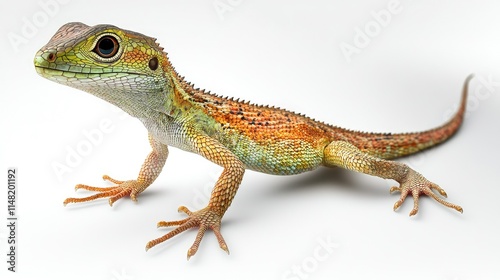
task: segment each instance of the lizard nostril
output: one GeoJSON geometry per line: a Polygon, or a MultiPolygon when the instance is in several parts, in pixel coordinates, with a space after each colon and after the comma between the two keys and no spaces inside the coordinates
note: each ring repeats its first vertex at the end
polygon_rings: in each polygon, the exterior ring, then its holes
{"type": "Polygon", "coordinates": [[[54,53],[50,53],[47,57],[47,60],[50,62],[54,62],[56,59],[56,55],[54,53]]]}

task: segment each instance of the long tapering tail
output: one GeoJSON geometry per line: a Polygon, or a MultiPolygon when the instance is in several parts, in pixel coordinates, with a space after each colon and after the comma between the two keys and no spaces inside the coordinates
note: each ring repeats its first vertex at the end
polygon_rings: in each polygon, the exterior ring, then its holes
{"type": "Polygon", "coordinates": [[[344,139],[356,146],[361,150],[377,157],[388,159],[410,155],[420,151],[437,145],[445,141],[457,132],[463,121],[466,109],[469,82],[475,76],[471,74],[466,79],[463,86],[462,95],[460,105],[458,110],[452,118],[446,123],[436,128],[426,131],[411,133],[400,133],[396,134],[386,133],[354,133],[348,130],[340,130],[335,131],[336,138],[344,139]]]}

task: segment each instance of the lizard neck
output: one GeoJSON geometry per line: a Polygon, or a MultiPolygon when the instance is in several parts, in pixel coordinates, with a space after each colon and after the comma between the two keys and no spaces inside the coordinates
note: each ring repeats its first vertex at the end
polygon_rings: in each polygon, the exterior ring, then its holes
{"type": "Polygon", "coordinates": [[[165,112],[170,116],[175,117],[186,116],[187,113],[193,115],[197,112],[203,111],[205,104],[211,100],[211,94],[196,88],[190,83],[185,80],[184,77],[179,75],[171,65],[168,59],[165,59],[166,63],[163,68],[163,70],[166,76],[167,83],[166,87],[167,91],[167,97],[164,104],[165,112]]]}

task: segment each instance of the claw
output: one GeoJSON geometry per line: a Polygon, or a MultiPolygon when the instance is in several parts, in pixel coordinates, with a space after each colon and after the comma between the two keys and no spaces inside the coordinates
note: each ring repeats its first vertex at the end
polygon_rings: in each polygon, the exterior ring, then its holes
{"type": "Polygon", "coordinates": [[[410,217],[416,215],[418,212],[418,208],[419,192],[417,191],[413,191],[412,194],[414,202],[414,206],[412,210],[410,211],[409,215],[410,217]]]}
{"type": "Polygon", "coordinates": [[[415,208],[411,210],[409,214],[410,217],[416,215],[418,211],[418,209],[415,209],[415,208]]]}
{"type": "Polygon", "coordinates": [[[391,194],[392,193],[395,191],[400,191],[401,193],[400,199],[394,204],[393,209],[395,211],[402,205],[406,198],[408,194],[408,192],[402,190],[402,188],[398,187],[392,187],[390,190],[391,194]]]}
{"type": "Polygon", "coordinates": [[[442,196],[446,198],[447,198],[447,194],[442,188],[435,184],[431,184],[430,189],[438,191],[440,194],[442,196]]]}
{"type": "Polygon", "coordinates": [[[188,208],[184,206],[180,206],[178,209],[179,214],[181,212],[182,212],[188,215],[189,216],[191,216],[193,214],[188,208]]]}
{"type": "Polygon", "coordinates": [[[402,204],[402,202],[400,201],[398,201],[394,204],[393,209],[395,212],[402,204]]]}
{"type": "Polygon", "coordinates": [[[440,194],[444,197],[447,198],[448,197],[446,192],[443,190],[439,190],[440,194]]]}
{"type": "Polygon", "coordinates": [[[392,187],[391,187],[389,191],[390,191],[390,195],[391,194],[396,191],[400,191],[400,193],[402,189],[400,187],[394,186],[392,187]]]}

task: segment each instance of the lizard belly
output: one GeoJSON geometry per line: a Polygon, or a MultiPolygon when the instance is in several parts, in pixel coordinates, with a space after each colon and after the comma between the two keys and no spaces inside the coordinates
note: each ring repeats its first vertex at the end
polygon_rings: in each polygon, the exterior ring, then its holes
{"type": "Polygon", "coordinates": [[[272,139],[257,141],[240,134],[229,134],[223,133],[218,136],[220,142],[235,154],[245,165],[249,169],[265,173],[279,175],[288,175],[302,173],[313,169],[322,164],[322,152],[315,148],[309,143],[301,141],[297,139],[279,139],[281,140],[272,139]]]}

